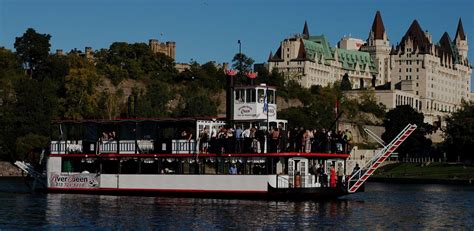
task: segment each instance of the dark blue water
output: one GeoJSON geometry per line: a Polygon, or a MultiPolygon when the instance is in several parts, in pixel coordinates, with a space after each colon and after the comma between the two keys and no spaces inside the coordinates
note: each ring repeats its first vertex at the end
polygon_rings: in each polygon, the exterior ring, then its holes
{"type": "Polygon", "coordinates": [[[243,200],[197,199],[83,195],[28,193],[21,180],[14,178],[0,178],[0,229],[72,229],[83,230],[136,229],[183,230],[195,229],[202,230],[240,229],[299,229],[364,230],[400,230],[429,229],[470,230],[474,229],[474,187],[470,186],[385,184],[381,183],[367,183],[366,192],[347,196],[342,199],[329,201],[285,202],[251,201],[243,200]]]}

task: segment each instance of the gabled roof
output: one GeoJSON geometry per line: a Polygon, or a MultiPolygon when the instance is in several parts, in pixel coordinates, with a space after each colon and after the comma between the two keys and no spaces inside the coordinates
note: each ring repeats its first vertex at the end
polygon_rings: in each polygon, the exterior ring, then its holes
{"type": "Polygon", "coordinates": [[[305,46],[303,40],[304,39],[300,39],[300,46],[298,51],[298,55],[296,59],[299,60],[306,60],[307,58],[305,46]]]}
{"type": "MultiPolygon", "coordinates": [[[[270,57],[268,61],[280,61],[284,60],[282,58],[281,52],[282,54],[281,50],[281,46],[280,46],[273,57],[270,57]]],[[[271,54],[269,55],[271,56],[271,54]]]]}
{"type": "Polygon", "coordinates": [[[414,53],[417,48],[420,54],[425,54],[430,53],[430,50],[431,44],[429,40],[421,28],[417,20],[414,20],[406,33],[403,37],[400,43],[401,44],[396,47],[396,51],[392,50],[394,52],[401,50],[403,52],[404,52],[407,41],[410,40],[412,41],[414,47],[413,51],[414,53]]]}
{"type": "Polygon", "coordinates": [[[466,40],[466,38],[463,27],[462,23],[461,18],[459,20],[456,34],[455,39],[456,41],[459,37],[462,40],[466,40]]]}
{"type": "Polygon", "coordinates": [[[374,19],[372,27],[372,31],[374,35],[374,39],[383,39],[383,37],[385,30],[381,15],[380,11],[377,11],[374,19]]]}
{"type": "Polygon", "coordinates": [[[447,57],[451,57],[453,63],[458,63],[458,51],[456,48],[449,35],[446,31],[441,38],[438,45],[436,47],[438,50],[438,55],[441,59],[442,58],[446,55],[447,57]]]}

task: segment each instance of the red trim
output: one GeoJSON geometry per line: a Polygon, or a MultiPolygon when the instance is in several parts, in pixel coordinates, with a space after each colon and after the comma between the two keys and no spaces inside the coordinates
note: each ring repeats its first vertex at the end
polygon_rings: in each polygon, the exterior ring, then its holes
{"type": "Polygon", "coordinates": [[[53,125],[54,124],[65,123],[82,123],[86,122],[99,123],[110,123],[130,121],[147,121],[166,122],[187,121],[208,120],[212,120],[221,121],[225,120],[225,117],[214,117],[210,116],[206,117],[202,116],[204,117],[173,117],[151,118],[125,118],[103,119],[90,119],[76,120],[60,119],[52,120],[53,125]]]}
{"type": "Polygon", "coordinates": [[[125,191],[132,192],[151,192],[174,193],[231,193],[235,194],[240,193],[248,194],[253,193],[260,193],[264,194],[269,191],[248,190],[244,191],[245,190],[205,190],[183,189],[155,189],[133,188],[63,188],[51,187],[46,190],[53,191],[85,191],[102,192],[106,191],[113,192],[125,191]]]}
{"type": "Polygon", "coordinates": [[[349,154],[325,153],[310,153],[288,152],[281,153],[257,154],[241,154],[237,153],[229,154],[118,154],[114,153],[106,154],[98,154],[100,155],[92,154],[75,153],[65,154],[50,154],[49,157],[106,157],[110,158],[127,157],[153,158],[159,157],[163,158],[180,158],[195,157],[197,156],[201,158],[222,157],[312,157],[341,158],[346,159],[351,155],[349,154]]]}

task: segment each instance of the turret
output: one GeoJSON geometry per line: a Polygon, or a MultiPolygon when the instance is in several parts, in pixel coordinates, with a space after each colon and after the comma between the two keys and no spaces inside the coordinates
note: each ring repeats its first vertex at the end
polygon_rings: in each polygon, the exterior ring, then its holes
{"type": "Polygon", "coordinates": [[[391,51],[388,38],[381,15],[380,11],[377,11],[367,40],[367,44],[361,47],[360,50],[370,53],[371,58],[373,59],[376,66],[376,70],[379,71],[375,78],[381,79],[380,83],[384,84],[390,81],[390,64],[389,66],[390,58],[390,51],[391,51]]]}
{"type": "Polygon", "coordinates": [[[458,50],[462,60],[466,59],[467,57],[468,47],[467,40],[467,36],[465,35],[462,23],[461,18],[459,20],[455,38],[454,41],[456,46],[458,50]]]}

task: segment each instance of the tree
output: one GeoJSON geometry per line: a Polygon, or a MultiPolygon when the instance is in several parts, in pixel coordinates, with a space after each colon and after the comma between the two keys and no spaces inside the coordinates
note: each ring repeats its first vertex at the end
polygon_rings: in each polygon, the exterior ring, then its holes
{"type": "Polygon", "coordinates": [[[251,81],[245,76],[245,73],[253,71],[252,70],[252,68],[254,61],[252,58],[246,56],[245,54],[241,53],[237,53],[233,58],[232,63],[233,61],[232,68],[239,71],[238,78],[235,79],[237,84],[248,83],[251,81]]]}
{"type": "Polygon", "coordinates": [[[474,101],[466,102],[464,101],[460,110],[457,111],[452,114],[446,119],[447,125],[445,131],[445,138],[444,146],[445,144],[448,159],[452,161],[457,161],[458,156],[464,161],[473,161],[474,159],[472,148],[474,145],[474,101]]]}
{"type": "Polygon", "coordinates": [[[101,80],[93,68],[88,68],[72,68],[68,76],[66,76],[65,84],[66,94],[63,103],[64,108],[66,108],[65,114],[65,118],[72,119],[77,119],[92,118],[97,117],[97,108],[99,97],[97,89],[101,80]]]}
{"type": "Polygon", "coordinates": [[[343,77],[340,85],[340,89],[343,90],[351,90],[352,88],[352,84],[349,79],[349,77],[347,73],[345,73],[343,77]]]}
{"type": "Polygon", "coordinates": [[[174,93],[170,90],[170,86],[166,83],[156,79],[154,79],[147,87],[146,94],[140,94],[138,105],[138,115],[136,116],[143,117],[161,117],[169,115],[170,110],[168,106],[169,102],[174,98],[174,93]]]}
{"type": "Polygon", "coordinates": [[[217,116],[217,111],[218,103],[210,97],[206,90],[194,84],[187,89],[182,94],[182,98],[180,101],[179,105],[175,110],[173,114],[178,117],[206,116],[217,116]],[[192,91],[189,89],[193,89],[192,91]]]}
{"type": "Polygon", "coordinates": [[[409,157],[418,156],[424,157],[430,155],[431,140],[427,139],[425,136],[433,131],[433,126],[423,122],[424,118],[423,114],[414,110],[410,105],[401,105],[391,110],[386,114],[386,118],[383,123],[385,131],[382,135],[382,139],[387,143],[394,139],[408,123],[415,124],[419,127],[415,130],[411,135],[397,150],[402,158],[409,156],[409,157]]]}
{"type": "Polygon", "coordinates": [[[35,70],[45,63],[48,57],[50,49],[50,40],[51,36],[48,34],[41,34],[37,33],[34,29],[28,28],[25,33],[21,37],[17,37],[15,41],[14,45],[16,52],[24,66],[28,70],[31,77],[35,77],[35,70]]]}
{"type": "Polygon", "coordinates": [[[364,90],[361,95],[359,99],[359,101],[360,107],[359,105],[360,110],[364,112],[371,113],[377,117],[382,119],[385,115],[385,111],[386,109],[385,105],[376,102],[375,93],[373,90],[364,90]]]}

